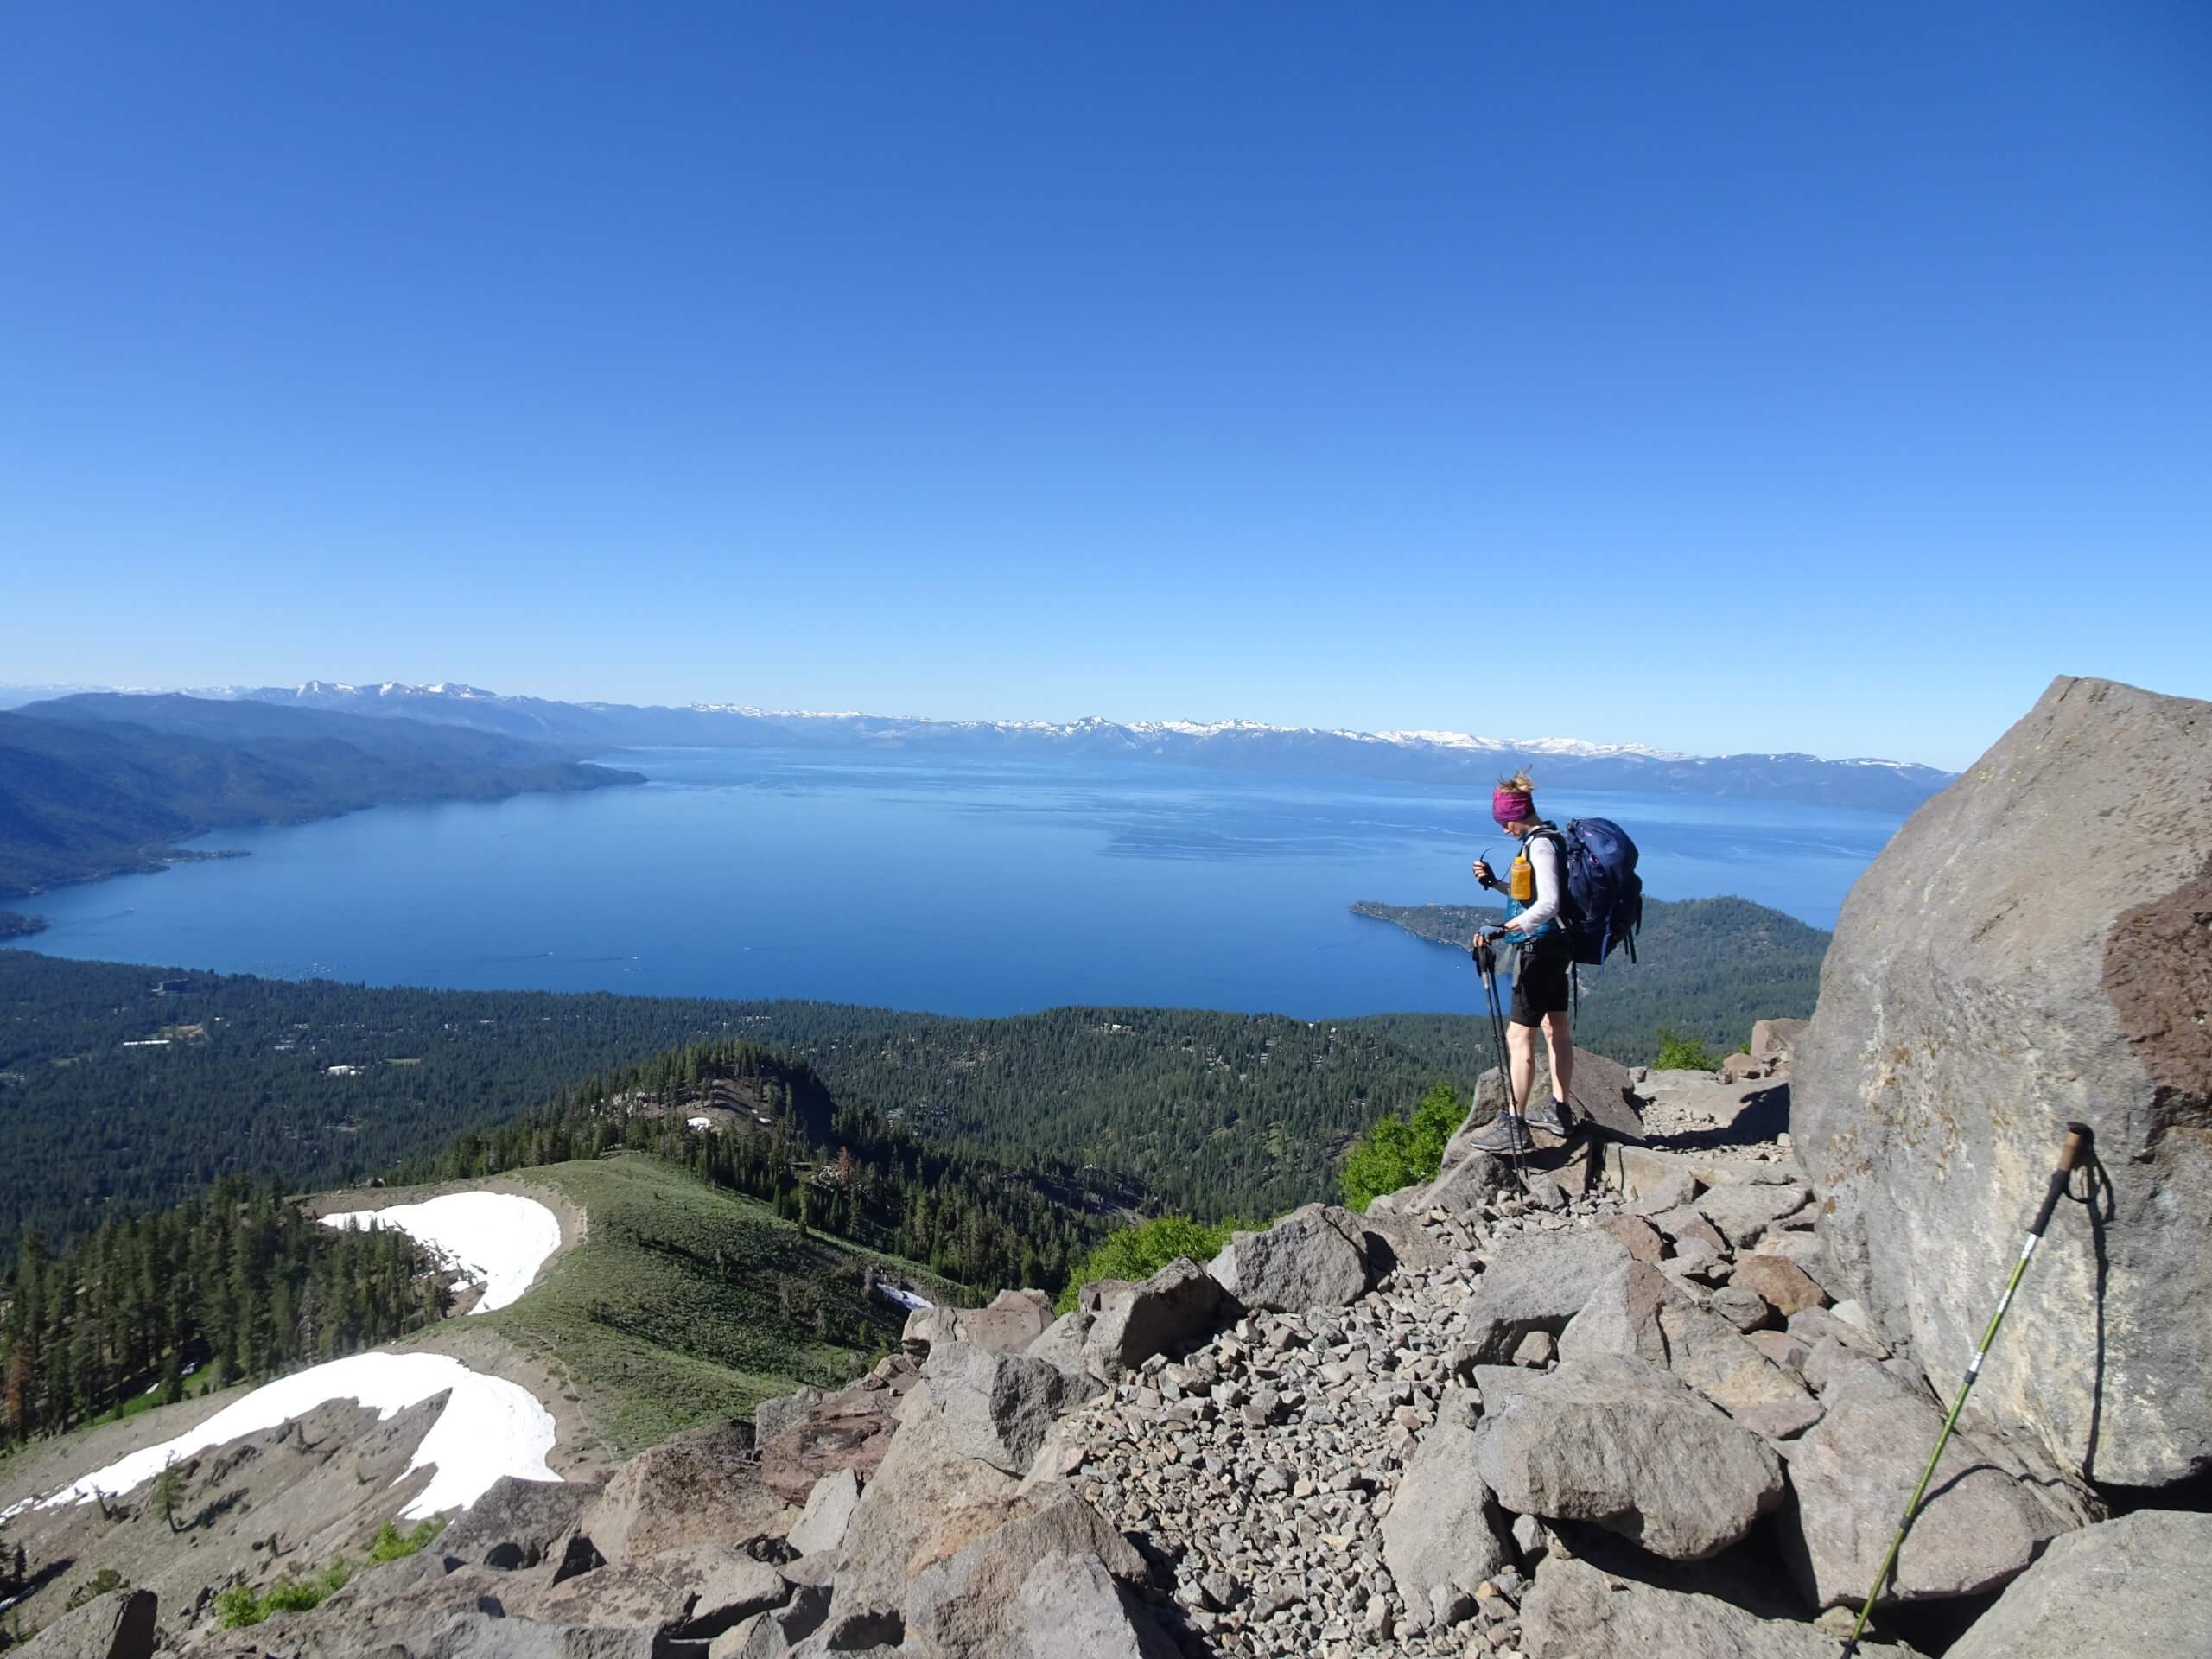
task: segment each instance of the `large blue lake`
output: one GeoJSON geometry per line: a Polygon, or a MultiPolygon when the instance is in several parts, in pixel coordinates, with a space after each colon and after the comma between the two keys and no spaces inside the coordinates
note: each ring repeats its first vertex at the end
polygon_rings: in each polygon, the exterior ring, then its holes
{"type": "MultiPolygon", "coordinates": [[[[1136,765],[1114,770],[995,760],[721,750],[645,750],[604,757],[650,777],[647,786],[499,803],[383,808],[308,826],[219,832],[192,844],[251,855],[44,893],[27,905],[54,924],[31,944],[53,954],[374,983],[821,999],[969,1014],[1014,1013],[1070,1003],[1198,1006],[1319,1016],[1470,1008],[1477,992],[1466,959],[1346,912],[1351,901],[1476,903],[1468,862],[1507,841],[1487,820],[1487,791],[1136,765]]],[[[1606,815],[1638,838],[1648,893],[1662,899],[1735,893],[1830,927],[1848,887],[1898,825],[1893,815],[1681,797],[1544,794],[1548,816],[1606,815]]]]}

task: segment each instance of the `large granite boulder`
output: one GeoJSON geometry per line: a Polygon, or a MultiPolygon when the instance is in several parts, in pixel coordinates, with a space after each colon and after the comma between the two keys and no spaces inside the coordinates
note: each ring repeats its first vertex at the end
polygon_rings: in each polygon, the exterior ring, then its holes
{"type": "Polygon", "coordinates": [[[603,1490],[578,1518],[577,1529],[612,1563],[636,1560],[663,1550],[724,1536],[741,1539],[785,1529],[791,1515],[783,1498],[761,1484],[748,1428],[733,1423],[713,1425],[681,1434],[626,1461],[609,1478],[603,1490]]]}
{"type": "Polygon", "coordinates": [[[1593,1522],[1671,1560],[1703,1560],[1741,1539],[1783,1496],[1781,1461],[1767,1445],[1658,1366],[1629,1356],[1603,1355],[1562,1363],[1550,1373],[1532,1373],[1509,1367],[1482,1367],[1474,1374],[1485,1408],[1476,1437],[1475,1468],[1504,1507],[1517,1514],[1593,1522]]]}
{"type": "Polygon", "coordinates": [[[1465,1422],[1446,1414],[1425,1431],[1408,1462],[1389,1515],[1381,1522],[1383,1560],[1415,1618],[1425,1616],[1432,1592],[1440,1588],[1472,1593],[1482,1582],[1495,1576],[1511,1561],[1504,1517],[1475,1468],[1476,1434],[1465,1422]]]}
{"type": "Polygon", "coordinates": [[[438,1536],[439,1553],[467,1564],[509,1572],[532,1569],[550,1556],[558,1557],[576,1533],[580,1516],[601,1494],[597,1484],[527,1480],[510,1476],[501,1478],[438,1536]]]}
{"type": "MultiPolygon", "coordinates": [[[[1193,1261],[1179,1257],[1139,1284],[1114,1283],[1096,1300],[1080,1344],[1080,1366],[1102,1380],[1116,1381],[1122,1372],[1181,1344],[1208,1334],[1223,1308],[1224,1293],[1219,1281],[1193,1261]]],[[[1027,1351],[1058,1361],[1058,1356],[1045,1352],[1041,1336],[1027,1351]]]]}
{"type": "Polygon", "coordinates": [[[1612,1233],[1595,1229],[1505,1236],[1486,1270],[1474,1281],[1465,1305],[1465,1333],[1462,1351],[1465,1363],[1491,1364],[1506,1362],[1523,1338],[1535,1331],[1557,1338],[1604,1281],[1630,1258],[1627,1247],[1612,1233]]]}
{"type": "Polygon", "coordinates": [[[2094,1654],[2153,1656],[2159,1659],[2212,1651],[2212,1579],[2205,1570],[2212,1557],[2212,1514],[2143,1510],[2058,1538],[1949,1650],[1949,1659],[2077,1659],[2094,1654]]]}
{"type": "Polygon", "coordinates": [[[2212,706],[2106,682],[2064,677],[1959,781],[1919,810],[1851,891],[1823,967],[1818,1014],[1796,1050],[1792,1134],[1826,1198],[1819,1225],[1836,1269],[1891,1335],[1910,1337],[1916,1362],[1948,1387],[1964,1371],[2072,1119],[2094,1128],[2112,1201],[2100,1214],[2062,1205],[1982,1373],[1974,1404],[2000,1427],[2034,1434],[2060,1463],[2108,1483],[2153,1485],[2212,1466],[2212,1321],[2193,1316],[2212,1296],[2212,706]]]}
{"type": "MultiPolygon", "coordinates": [[[[1522,1608],[1524,1647],[1533,1659],[1836,1659],[1841,1644],[1834,1635],[1811,1624],[1766,1618],[1716,1597],[1676,1591],[1605,1573],[1588,1562],[1554,1554],[1541,1561],[1522,1608]]],[[[1859,1645],[1861,1654],[1904,1656],[1911,1650],[1869,1641],[1859,1645]]]]}
{"type": "MultiPolygon", "coordinates": [[[[1824,1394],[1822,1420],[1789,1449],[1792,1502],[1782,1531],[1784,1554],[1804,1592],[1819,1606],[1854,1605],[1865,1598],[1940,1429],[1943,1415],[1925,1395],[1875,1363],[1852,1361],[1824,1394]]],[[[1999,1445],[1961,1433],[1952,1437],[1900,1554],[1882,1600],[1891,1603],[1970,1595],[1997,1588],[2023,1571],[2050,1539],[2094,1517],[2092,1512],[2061,1488],[2039,1483],[1999,1445]]]]}
{"type": "Polygon", "coordinates": [[[938,1344],[923,1370],[935,1406],[945,1427],[950,1447],[957,1455],[977,1459],[1014,1476],[1026,1474],[1052,1421],[1100,1391],[1103,1384],[1090,1376],[1064,1369],[1045,1359],[999,1352],[959,1341],[938,1344]]]}
{"type": "Polygon", "coordinates": [[[1236,1232],[1209,1266],[1211,1274],[1236,1302],[1248,1311],[1296,1312],[1313,1306],[1344,1306],[1365,1293],[1369,1277],[1365,1230],[1357,1218],[1339,1206],[1310,1204],[1291,1212],[1264,1230],[1236,1232]]]}

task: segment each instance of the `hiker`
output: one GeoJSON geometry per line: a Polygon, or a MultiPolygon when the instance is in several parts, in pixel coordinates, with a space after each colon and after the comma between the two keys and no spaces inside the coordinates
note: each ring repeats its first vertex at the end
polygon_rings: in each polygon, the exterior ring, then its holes
{"type": "Polygon", "coordinates": [[[1535,811],[1531,777],[1524,770],[1500,782],[1493,794],[1492,817],[1501,828],[1523,843],[1507,881],[1500,881],[1485,861],[1478,860],[1471,868],[1481,886],[1506,893],[1507,912],[1503,926],[1482,929],[1478,937],[1516,946],[1507,1034],[1510,1053],[1509,1100],[1503,1113],[1471,1143],[1482,1151],[1517,1154],[1533,1150],[1532,1128],[1563,1138],[1569,1133],[1565,1104],[1572,1080],[1573,1054],[1569,1015],[1573,941],[1560,914],[1566,888],[1560,832],[1535,811]],[[1530,1104],[1536,1031],[1541,1025],[1545,1033],[1552,1071],[1551,1097],[1546,1103],[1530,1104]]]}

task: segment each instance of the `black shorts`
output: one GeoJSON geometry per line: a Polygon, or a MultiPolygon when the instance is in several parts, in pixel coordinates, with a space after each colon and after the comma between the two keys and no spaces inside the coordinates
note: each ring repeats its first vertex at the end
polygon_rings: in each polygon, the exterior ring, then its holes
{"type": "Polygon", "coordinates": [[[1529,1027],[1540,1026],[1547,1014],[1568,1011],[1570,1001],[1571,944],[1566,933],[1555,931],[1517,949],[1512,976],[1512,995],[1509,1018],[1513,1024],[1529,1027]]]}

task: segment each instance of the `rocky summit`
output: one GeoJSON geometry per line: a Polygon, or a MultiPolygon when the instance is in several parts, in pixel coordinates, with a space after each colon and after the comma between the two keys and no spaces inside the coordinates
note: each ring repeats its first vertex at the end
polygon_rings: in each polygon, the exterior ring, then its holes
{"type": "Polygon", "coordinates": [[[2004,1262],[2016,1252],[2071,1121],[2094,1128],[2100,1160],[2076,1185],[2091,1205],[2063,1205],[1975,1394],[1979,1409],[2077,1472],[2130,1487],[2163,1484],[2212,1470],[2212,705],[2096,680],[2063,678],[1958,781],[1916,812],[1851,892],[1824,966],[1817,1014],[1800,1048],[1793,1109],[1796,1136],[1827,1199],[1820,1232],[1842,1280],[1885,1330],[1909,1339],[1927,1375],[1952,1387],[1976,1348],[2004,1262]]]}

